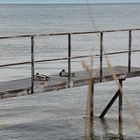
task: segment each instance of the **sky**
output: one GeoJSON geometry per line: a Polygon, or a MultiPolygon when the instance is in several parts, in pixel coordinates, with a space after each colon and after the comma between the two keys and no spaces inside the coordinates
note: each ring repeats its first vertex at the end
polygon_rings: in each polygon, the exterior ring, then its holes
{"type": "Polygon", "coordinates": [[[140,0],[0,0],[0,3],[87,3],[87,1],[90,3],[112,3],[123,2],[121,3],[128,2],[140,2],[140,0]]]}

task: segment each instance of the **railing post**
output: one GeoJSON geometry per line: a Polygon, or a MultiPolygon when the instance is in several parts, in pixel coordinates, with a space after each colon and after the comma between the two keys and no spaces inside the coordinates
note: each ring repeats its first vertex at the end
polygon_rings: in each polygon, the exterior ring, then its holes
{"type": "Polygon", "coordinates": [[[128,55],[128,72],[130,76],[131,70],[131,53],[132,39],[132,30],[129,30],[129,42],[128,55]]]}
{"type": "Polygon", "coordinates": [[[101,32],[100,35],[100,82],[102,82],[103,70],[102,72],[103,62],[103,32],[101,32]]]}
{"type": "Polygon", "coordinates": [[[68,34],[68,88],[70,88],[71,78],[71,34],[68,34]]]}
{"type": "Polygon", "coordinates": [[[31,94],[34,94],[34,36],[31,36],[31,94]]]}

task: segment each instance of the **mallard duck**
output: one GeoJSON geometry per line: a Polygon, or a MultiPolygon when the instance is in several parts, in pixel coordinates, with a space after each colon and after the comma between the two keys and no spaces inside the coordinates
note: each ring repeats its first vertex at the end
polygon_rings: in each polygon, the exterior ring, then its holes
{"type": "MultiPolygon", "coordinates": [[[[62,69],[62,70],[59,74],[60,77],[68,77],[69,73],[64,69],[62,69]]],[[[71,73],[71,77],[74,77],[75,75],[75,73],[71,73]]]]}
{"type": "Polygon", "coordinates": [[[48,81],[49,79],[49,77],[43,74],[36,73],[36,75],[34,77],[35,80],[42,81],[48,81]]]}

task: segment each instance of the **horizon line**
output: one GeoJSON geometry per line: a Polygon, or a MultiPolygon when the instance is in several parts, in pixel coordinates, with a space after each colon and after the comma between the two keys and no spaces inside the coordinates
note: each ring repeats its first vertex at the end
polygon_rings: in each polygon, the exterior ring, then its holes
{"type": "MultiPolygon", "coordinates": [[[[86,2],[62,2],[64,3],[60,2],[0,2],[0,4],[87,4],[86,2]]],[[[89,2],[88,4],[128,4],[131,3],[129,4],[136,3],[140,3],[140,2],[89,2]]]]}

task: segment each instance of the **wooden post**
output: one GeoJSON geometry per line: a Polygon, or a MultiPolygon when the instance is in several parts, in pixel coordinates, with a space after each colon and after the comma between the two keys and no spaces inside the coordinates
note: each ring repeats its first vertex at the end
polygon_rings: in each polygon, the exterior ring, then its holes
{"type": "MultiPolygon", "coordinates": [[[[119,95],[119,118],[121,121],[122,115],[122,94],[119,88],[118,90],[113,97],[106,107],[103,111],[99,117],[99,118],[103,118],[110,108],[117,98],[119,95]]],[[[119,82],[122,88],[122,81],[125,79],[119,79],[119,82]]]]}
{"type": "MultiPolygon", "coordinates": [[[[119,91],[119,122],[123,121],[122,120],[122,94],[120,90],[119,91]]],[[[119,82],[121,87],[122,87],[122,80],[120,78],[119,82]]]]}
{"type": "MultiPolygon", "coordinates": [[[[123,123],[122,125],[123,121],[122,112],[123,101],[122,94],[123,93],[119,92],[119,115],[118,126],[119,138],[122,140],[123,138],[123,133],[122,135],[123,131],[123,123]]],[[[122,79],[120,79],[119,81],[120,83],[121,88],[122,86],[122,79]]]]}
{"type": "Polygon", "coordinates": [[[128,55],[128,72],[130,76],[131,70],[131,48],[132,44],[131,46],[132,42],[132,32],[133,31],[129,30],[129,42],[128,55]]]}
{"type": "Polygon", "coordinates": [[[86,124],[86,128],[85,133],[86,139],[91,140],[93,139],[93,133],[94,119],[94,80],[91,78],[89,81],[88,89],[88,93],[87,106],[87,115],[86,124]]]}
{"type": "Polygon", "coordinates": [[[103,73],[102,69],[103,65],[102,67],[103,63],[103,32],[101,32],[100,35],[100,82],[102,82],[102,79],[103,73]]]}
{"type": "Polygon", "coordinates": [[[122,121],[119,120],[118,124],[118,128],[119,138],[120,140],[124,140],[123,135],[123,121],[121,120],[122,121]]]}
{"type": "Polygon", "coordinates": [[[110,108],[117,98],[119,94],[119,90],[118,90],[113,97],[106,107],[103,111],[99,117],[99,118],[103,118],[110,108]]]}
{"type": "Polygon", "coordinates": [[[94,81],[91,77],[89,85],[89,98],[90,96],[89,103],[89,113],[90,111],[89,116],[91,119],[93,123],[94,111],[94,81]]]}
{"type": "Polygon", "coordinates": [[[71,78],[71,34],[68,34],[68,88],[70,88],[71,78]]]}
{"type": "Polygon", "coordinates": [[[31,36],[31,94],[34,94],[34,36],[31,36]]]}

